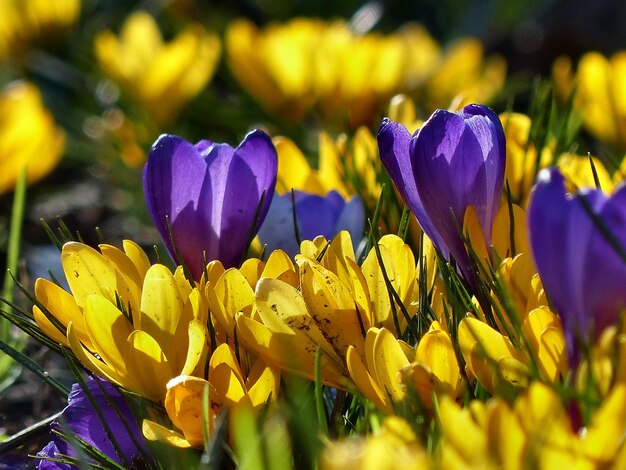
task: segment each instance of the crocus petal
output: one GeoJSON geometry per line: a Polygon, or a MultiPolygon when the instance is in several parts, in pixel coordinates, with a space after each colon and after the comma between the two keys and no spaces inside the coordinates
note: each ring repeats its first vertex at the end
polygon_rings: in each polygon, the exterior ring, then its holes
{"type": "Polygon", "coordinates": [[[362,200],[357,196],[353,197],[348,204],[338,192],[332,191],[323,196],[296,191],[292,194],[275,195],[265,221],[259,232],[261,243],[266,244],[269,252],[280,248],[292,257],[298,253],[300,248],[295,237],[296,232],[293,221],[294,216],[293,201],[295,200],[295,209],[299,238],[303,240],[313,240],[319,235],[331,240],[342,230],[349,230],[353,236],[353,240],[358,243],[362,237],[365,218],[365,212],[362,200]]]}
{"type": "Polygon", "coordinates": [[[570,364],[578,362],[579,351],[574,339],[578,335],[587,340],[592,328],[596,337],[608,326],[616,321],[619,311],[626,306],[626,294],[623,287],[626,283],[626,264],[614,246],[610,244],[583,204],[583,198],[589,208],[623,248],[626,244],[626,190],[623,186],[610,199],[599,190],[586,190],[572,196],[566,194],[564,179],[556,168],[541,171],[531,199],[528,214],[528,222],[533,256],[545,290],[562,319],[568,349],[570,353],[570,364]]]}
{"type": "Polygon", "coordinates": [[[180,231],[173,230],[175,239],[183,259],[188,260],[185,256],[188,251],[187,247],[197,246],[199,236],[210,228],[205,221],[196,217],[197,205],[207,171],[207,163],[196,148],[190,143],[179,137],[171,135],[162,135],[153,145],[143,172],[143,181],[144,193],[148,211],[168,250],[173,257],[175,252],[167,222],[168,218],[173,229],[175,220],[180,231]],[[184,230],[186,225],[195,225],[194,230],[184,230]]]}
{"type": "MultiPolygon", "coordinates": [[[[100,415],[96,413],[93,405],[79,384],[74,384],[68,398],[68,406],[62,411],[62,421],[69,431],[118,463],[127,466],[143,466],[150,467],[153,463],[150,457],[144,440],[135,421],[130,407],[112,384],[101,379],[91,378],[86,382],[90,398],[95,400],[100,415]],[[122,455],[118,455],[111,440],[112,436],[115,440],[118,448],[122,455]],[[111,434],[109,434],[100,419],[102,415],[111,434]]],[[[78,456],[67,442],[57,435],[53,433],[53,439],[37,456],[55,458],[55,453],[73,456],[78,456]]],[[[56,468],[69,468],[43,460],[38,465],[39,469],[56,468]]],[[[63,430],[56,421],[51,427],[56,430],[63,430]]]]}
{"type": "Polygon", "coordinates": [[[277,166],[277,155],[270,138],[264,133],[260,131],[253,131],[246,136],[240,145],[235,150],[226,180],[224,191],[223,204],[219,212],[221,217],[219,226],[220,240],[220,256],[209,256],[209,259],[221,259],[225,267],[231,267],[237,265],[241,260],[247,239],[250,233],[257,232],[269,209],[272,199],[276,182],[277,166]],[[259,209],[257,221],[255,221],[256,210],[259,209]],[[262,197],[264,199],[258,207],[262,197]]]}
{"type": "Polygon", "coordinates": [[[394,122],[385,117],[379,128],[377,136],[380,158],[395,186],[408,206],[419,221],[422,228],[439,248],[445,246],[432,225],[426,213],[416,187],[411,161],[410,148],[412,135],[401,123],[394,122]]]}

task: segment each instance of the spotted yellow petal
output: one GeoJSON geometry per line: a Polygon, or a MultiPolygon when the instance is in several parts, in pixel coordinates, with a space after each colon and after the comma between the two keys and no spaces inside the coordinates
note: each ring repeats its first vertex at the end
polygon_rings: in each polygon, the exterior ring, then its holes
{"type": "Polygon", "coordinates": [[[364,338],[359,316],[349,288],[332,272],[326,269],[320,264],[304,257],[299,263],[300,267],[301,285],[302,293],[311,315],[319,327],[322,333],[340,357],[344,357],[349,346],[354,346],[359,354],[363,354],[364,338]]]}

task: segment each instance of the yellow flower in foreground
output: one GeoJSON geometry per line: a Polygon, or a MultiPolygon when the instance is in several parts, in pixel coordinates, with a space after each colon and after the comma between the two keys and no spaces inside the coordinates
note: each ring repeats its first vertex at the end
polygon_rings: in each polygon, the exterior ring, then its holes
{"type": "Polygon", "coordinates": [[[295,18],[285,23],[272,23],[261,30],[248,20],[238,20],[231,23],[226,34],[226,43],[229,65],[235,76],[251,95],[270,111],[291,119],[301,119],[314,108],[325,118],[340,122],[348,121],[353,128],[369,122],[394,93],[415,88],[435,64],[439,54],[439,46],[424,29],[416,25],[406,25],[394,34],[386,35],[375,33],[356,34],[345,21],[337,20],[330,22],[317,19],[295,18]]]}
{"type": "Polygon", "coordinates": [[[3,0],[0,4],[2,12],[0,16],[0,59],[15,55],[30,40],[55,34],[73,24],[79,16],[81,4],[81,0],[56,0],[52,2],[47,0],[3,0]]]}
{"type": "Polygon", "coordinates": [[[99,32],[95,42],[95,54],[103,70],[112,78],[134,95],[135,99],[145,106],[159,124],[163,126],[175,119],[178,112],[189,100],[201,92],[214,73],[221,51],[219,39],[216,35],[208,32],[198,24],[191,24],[169,43],[164,43],[156,22],[148,13],[140,11],[130,15],[124,24],[118,38],[110,31],[99,32]]]}
{"type": "Polygon", "coordinates": [[[344,470],[348,468],[363,470],[389,470],[401,468],[409,470],[418,470],[431,468],[427,454],[408,423],[401,418],[394,416],[385,419],[380,429],[367,437],[355,437],[339,441],[327,443],[320,457],[319,468],[323,470],[344,470]]]}
{"type": "Polygon", "coordinates": [[[542,469],[561,468],[594,469],[605,468],[624,453],[623,435],[626,430],[626,388],[622,385],[615,387],[610,395],[594,413],[588,426],[576,432],[561,401],[554,391],[542,384],[535,382],[517,399],[512,407],[500,398],[492,399],[485,404],[475,401],[462,408],[447,396],[441,399],[439,409],[439,420],[442,437],[437,457],[438,463],[442,468],[457,469],[473,468],[542,469]]]}
{"type": "Polygon", "coordinates": [[[553,69],[553,77],[555,84],[555,89],[565,102],[574,91],[573,106],[580,116],[587,131],[602,142],[613,145],[623,150],[626,149],[626,51],[619,51],[609,59],[597,52],[589,52],[580,58],[575,76],[571,60],[566,57],[561,57],[554,62],[553,69]]]}
{"type": "Polygon", "coordinates": [[[22,171],[26,168],[29,182],[33,182],[40,179],[49,173],[59,162],[65,146],[65,133],[60,129],[56,127],[52,116],[44,107],[39,90],[32,84],[21,82],[14,82],[5,87],[0,93],[0,160],[3,169],[0,178],[0,194],[13,189],[22,171]]]}
{"type": "Polygon", "coordinates": [[[415,349],[397,339],[385,328],[370,328],[367,334],[364,347],[365,351],[364,355],[358,353],[357,349],[352,346],[348,349],[346,359],[350,375],[359,391],[381,409],[389,413],[393,413],[393,405],[401,403],[406,397],[407,391],[412,388],[426,407],[432,409],[433,394],[450,394],[455,398],[460,387],[460,371],[450,336],[440,328],[437,322],[433,322],[429,331],[423,336],[415,349]]]}
{"type": "Polygon", "coordinates": [[[345,356],[351,348],[364,360],[367,351],[365,347],[365,333],[371,326],[384,326],[395,331],[397,324],[403,332],[407,324],[402,308],[411,318],[417,312],[417,295],[416,262],[410,249],[398,236],[388,235],[379,240],[379,249],[386,273],[402,305],[396,299],[392,301],[375,250],[371,251],[361,267],[357,265],[349,234],[342,231],[329,245],[321,236],[313,241],[304,241],[301,245],[301,254],[296,256],[300,276],[299,289],[292,284],[277,279],[263,278],[257,283],[254,298],[256,313],[252,317],[242,314],[236,317],[237,336],[243,344],[263,357],[267,363],[310,379],[314,379],[317,347],[321,350],[321,379],[325,384],[344,389],[351,387],[345,356]],[[318,261],[322,248],[325,252],[318,261]]]}
{"type": "Polygon", "coordinates": [[[174,378],[168,382],[166,395],[164,403],[168,416],[176,428],[181,430],[182,434],[146,419],[143,424],[143,433],[149,440],[161,440],[177,447],[198,447],[205,444],[214,428],[215,421],[223,408],[248,407],[258,412],[270,399],[274,400],[278,397],[280,382],[280,374],[276,369],[266,366],[260,358],[255,361],[249,373],[244,374],[231,347],[223,343],[213,352],[209,364],[208,380],[198,377],[182,375],[174,378]],[[209,409],[204,410],[203,404],[204,394],[208,394],[209,409]],[[209,435],[205,435],[208,430],[209,435]]]}
{"type": "Polygon", "coordinates": [[[193,375],[197,369],[202,372],[207,348],[207,311],[206,302],[197,288],[192,289],[179,268],[174,275],[164,265],[156,264],[151,266],[145,253],[134,242],[124,241],[124,252],[110,245],[100,245],[101,253],[81,243],[71,242],[64,245],[61,256],[64,271],[71,290],[71,294],[46,279],[38,279],[35,284],[35,293],[40,304],[33,307],[34,317],[41,330],[52,339],[70,347],[78,359],[87,369],[115,383],[152,400],[162,402],[168,381],[178,375],[193,375]]]}

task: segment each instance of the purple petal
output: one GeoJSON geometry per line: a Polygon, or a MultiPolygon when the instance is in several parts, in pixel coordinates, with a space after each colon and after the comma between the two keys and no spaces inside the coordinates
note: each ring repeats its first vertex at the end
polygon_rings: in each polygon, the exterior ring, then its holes
{"type": "Polygon", "coordinates": [[[402,124],[383,118],[378,131],[377,138],[381,160],[396,188],[424,231],[446,258],[449,253],[423,206],[416,187],[411,161],[410,149],[412,136],[402,124]]]}
{"type": "MultiPolygon", "coordinates": [[[[111,432],[121,453],[118,454],[103,424],[86,394],[79,384],[74,384],[68,398],[68,406],[63,410],[61,419],[64,426],[54,423],[52,427],[63,430],[67,429],[75,435],[120,464],[151,464],[144,459],[150,458],[145,441],[134,418],[132,411],[115,386],[101,379],[91,378],[86,382],[89,393],[97,405],[98,409],[111,432]]],[[[74,456],[78,454],[60,437],[54,434],[52,442],[42,449],[38,455],[44,457],[55,457],[55,452],[59,452],[74,456]]],[[[52,468],[63,469],[68,467],[60,466],[41,460],[38,468],[52,468]]]]}
{"type": "Polygon", "coordinates": [[[570,354],[570,362],[576,365],[581,355],[575,338],[590,339],[592,330],[596,338],[608,326],[616,322],[619,313],[626,305],[626,264],[617,250],[609,242],[582,203],[582,198],[622,247],[626,245],[626,189],[622,188],[609,199],[599,190],[590,190],[571,196],[566,195],[564,179],[556,168],[541,171],[532,195],[528,215],[531,249],[545,290],[561,317],[570,354]]]}
{"type": "Polygon", "coordinates": [[[225,266],[234,266],[241,261],[247,240],[250,233],[256,234],[268,212],[273,196],[277,172],[277,154],[269,136],[261,131],[253,131],[246,136],[241,144],[234,152],[223,191],[217,191],[218,199],[214,204],[215,230],[219,235],[219,256],[225,266]],[[255,226],[255,217],[262,196],[263,200],[258,215],[258,219],[255,226]]]}
{"type": "Polygon", "coordinates": [[[283,195],[274,195],[271,205],[263,224],[259,230],[258,235],[262,245],[267,245],[267,252],[271,252],[277,249],[283,249],[288,255],[292,257],[299,252],[299,247],[296,238],[293,223],[293,208],[291,200],[291,193],[283,195]]]}
{"type": "Polygon", "coordinates": [[[187,247],[199,241],[189,239],[198,238],[207,227],[205,223],[197,218],[199,200],[207,171],[207,163],[194,146],[185,140],[173,135],[162,135],[154,144],[149,154],[147,163],[144,168],[143,177],[144,194],[149,213],[168,250],[177,263],[181,262],[175,256],[166,219],[168,219],[174,230],[174,235],[183,259],[188,262],[187,247]],[[194,228],[200,222],[200,227],[194,228]]]}
{"type": "Polygon", "coordinates": [[[335,229],[336,234],[343,230],[347,230],[350,234],[355,251],[364,235],[365,215],[365,209],[362,199],[358,196],[353,196],[345,205],[339,215],[335,229]]]}

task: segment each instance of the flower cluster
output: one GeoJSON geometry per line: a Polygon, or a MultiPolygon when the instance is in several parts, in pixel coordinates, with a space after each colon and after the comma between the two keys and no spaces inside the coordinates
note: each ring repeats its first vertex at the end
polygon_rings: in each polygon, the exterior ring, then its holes
{"type": "Polygon", "coordinates": [[[297,17],[277,23],[238,17],[239,10],[210,22],[202,2],[167,2],[130,13],[101,5],[79,12],[80,2],[6,2],[6,18],[0,19],[0,56],[12,81],[0,93],[0,156],[5,164],[0,194],[17,187],[10,230],[0,215],[0,252],[10,270],[0,301],[0,391],[18,375],[8,357],[16,359],[67,400],[67,407],[32,430],[51,428],[51,439],[29,443],[31,431],[0,439],[0,450],[32,455],[40,469],[105,468],[423,468],[623,468],[626,464],[626,199],[622,99],[623,52],[608,59],[598,53],[583,54],[575,72],[570,59],[560,58],[553,66],[554,94],[538,83],[527,116],[508,93],[519,85],[513,80],[505,84],[506,61],[472,37],[441,44],[416,22],[390,28],[379,2],[369,2],[349,21],[297,17]],[[48,275],[19,271],[21,219],[25,266],[31,268],[32,221],[51,214],[72,216],[45,230],[59,253],[48,275]],[[49,355],[29,353],[39,347],[57,352],[75,378],[71,382],[43,364],[49,355]],[[52,171],[64,152],[67,156],[48,185],[33,188],[32,207],[24,202],[25,183],[35,183],[52,171]],[[58,197],[53,184],[67,174],[81,190],[58,197]],[[32,337],[27,342],[5,319],[32,337]]]}

